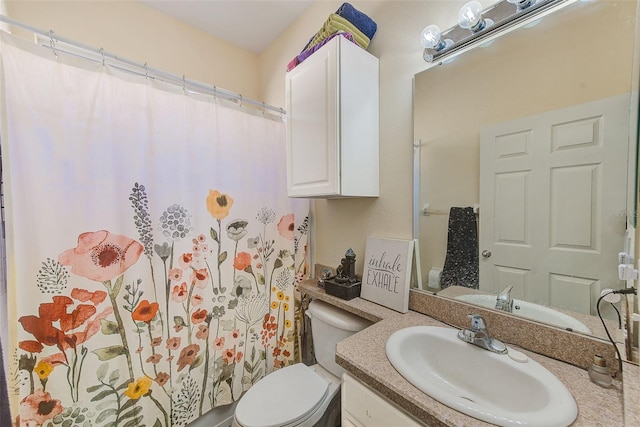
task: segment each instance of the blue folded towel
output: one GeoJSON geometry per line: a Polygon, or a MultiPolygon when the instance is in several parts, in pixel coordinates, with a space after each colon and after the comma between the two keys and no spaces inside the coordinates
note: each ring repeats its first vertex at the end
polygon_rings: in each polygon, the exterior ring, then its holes
{"type": "Polygon", "coordinates": [[[340,6],[336,12],[336,14],[341,16],[350,22],[371,40],[376,32],[377,30],[377,25],[370,17],[354,8],[351,4],[345,2],[340,6]]]}

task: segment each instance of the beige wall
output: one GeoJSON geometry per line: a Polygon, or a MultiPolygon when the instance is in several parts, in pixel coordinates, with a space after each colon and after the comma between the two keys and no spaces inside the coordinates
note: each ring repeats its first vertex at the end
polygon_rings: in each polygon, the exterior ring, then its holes
{"type": "MultiPolygon", "coordinates": [[[[45,31],[52,30],[58,35],[98,49],[102,47],[105,51],[142,64],[146,63],[151,67],[230,90],[252,99],[259,98],[260,92],[257,70],[259,58],[256,54],[243,50],[174,19],[138,2],[127,0],[115,0],[105,1],[83,0],[60,1],[5,0],[8,17],[45,31]]],[[[16,35],[31,37],[24,32],[14,29],[16,35]]]]}

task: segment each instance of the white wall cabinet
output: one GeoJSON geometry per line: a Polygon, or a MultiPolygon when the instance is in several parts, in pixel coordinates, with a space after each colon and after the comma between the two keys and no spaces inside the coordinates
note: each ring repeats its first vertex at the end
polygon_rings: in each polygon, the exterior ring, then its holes
{"type": "Polygon", "coordinates": [[[377,197],[379,193],[379,73],[378,58],[341,36],[336,36],[286,75],[286,80],[288,193],[290,197],[330,198],[339,197],[377,197]]]}
{"type": "Polygon", "coordinates": [[[341,392],[341,415],[343,427],[387,427],[391,426],[414,427],[420,427],[420,424],[388,401],[347,373],[344,373],[341,392]]]}

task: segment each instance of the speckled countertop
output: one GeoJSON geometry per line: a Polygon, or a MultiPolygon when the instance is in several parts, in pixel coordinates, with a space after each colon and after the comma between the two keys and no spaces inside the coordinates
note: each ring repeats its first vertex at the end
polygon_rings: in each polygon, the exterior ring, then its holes
{"type": "Polygon", "coordinates": [[[624,395],[624,416],[625,426],[640,426],[640,366],[627,363],[624,363],[623,371],[624,375],[623,387],[624,395]]]}
{"type": "MultiPolygon", "coordinates": [[[[394,331],[407,327],[421,325],[448,326],[432,318],[413,311],[402,314],[368,301],[357,298],[347,301],[331,296],[310,282],[305,282],[300,290],[310,297],[324,300],[377,323],[339,343],[336,350],[336,361],[354,376],[426,425],[433,427],[440,426],[474,427],[491,425],[449,408],[420,391],[403,378],[388,361],[385,351],[386,340],[394,331]]],[[[614,381],[614,387],[605,390],[590,381],[586,370],[542,355],[517,348],[545,367],[562,381],[573,395],[578,407],[578,416],[572,426],[593,427],[597,426],[608,427],[620,426],[631,427],[640,426],[640,370],[637,365],[624,363],[624,385],[618,381],[614,381]]]]}

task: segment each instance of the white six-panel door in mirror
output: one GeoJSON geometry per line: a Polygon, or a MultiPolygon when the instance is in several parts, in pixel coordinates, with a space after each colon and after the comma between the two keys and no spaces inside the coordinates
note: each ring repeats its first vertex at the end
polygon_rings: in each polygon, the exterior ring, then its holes
{"type": "Polygon", "coordinates": [[[480,158],[480,250],[486,254],[480,261],[480,289],[496,294],[507,285],[513,286],[512,297],[586,314],[595,314],[595,304],[603,287],[615,288],[618,282],[615,257],[625,232],[626,191],[603,191],[603,189],[626,189],[629,118],[629,95],[623,95],[535,115],[487,127],[481,131],[480,158]]]}

